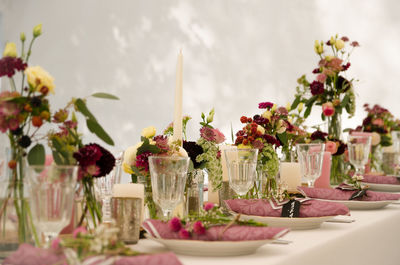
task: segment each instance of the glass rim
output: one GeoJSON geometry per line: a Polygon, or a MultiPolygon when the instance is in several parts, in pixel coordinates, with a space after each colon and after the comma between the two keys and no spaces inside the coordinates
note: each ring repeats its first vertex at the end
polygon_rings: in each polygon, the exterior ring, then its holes
{"type": "Polygon", "coordinates": [[[298,143],[294,146],[305,146],[310,145],[308,146],[315,145],[325,145],[325,143],[298,143]]]}
{"type": "Polygon", "coordinates": [[[257,151],[260,149],[254,148],[234,148],[230,149],[226,149],[222,151],[227,152],[242,151],[248,151],[257,150],[257,151]]]}
{"type": "Polygon", "coordinates": [[[38,169],[43,168],[50,168],[55,167],[53,168],[68,169],[79,168],[79,166],[77,165],[55,165],[51,164],[53,165],[28,165],[28,168],[38,169]]]}
{"type": "Polygon", "coordinates": [[[167,156],[153,155],[155,156],[150,156],[147,158],[151,159],[155,159],[159,158],[164,159],[179,160],[186,160],[191,158],[188,155],[187,157],[181,156],[167,156]]]}

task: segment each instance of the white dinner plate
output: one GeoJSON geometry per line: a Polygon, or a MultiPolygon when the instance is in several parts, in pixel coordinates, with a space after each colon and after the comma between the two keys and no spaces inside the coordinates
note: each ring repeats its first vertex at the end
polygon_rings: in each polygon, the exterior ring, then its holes
{"type": "Polygon", "coordinates": [[[366,201],[346,200],[332,200],[320,199],[316,199],[318,200],[325,201],[336,202],[344,204],[351,210],[371,210],[380,209],[385,207],[389,204],[397,202],[398,201],[366,201]]]}
{"type": "Polygon", "coordinates": [[[212,241],[190,240],[163,239],[155,238],[146,233],[146,237],[151,240],[155,241],[163,245],[170,250],[177,254],[187,255],[194,256],[236,256],[253,254],[260,247],[266,244],[270,243],[274,241],[273,239],[265,240],[234,241],[212,241]]]}
{"type": "Polygon", "coordinates": [[[396,184],[380,184],[374,183],[362,182],[362,184],[369,186],[370,190],[378,191],[393,192],[400,192],[400,185],[396,184]]]}
{"type": "MultiPolygon", "coordinates": [[[[257,216],[241,214],[240,217],[241,220],[254,220],[254,221],[266,224],[271,227],[285,227],[289,228],[293,230],[299,230],[312,229],[319,228],[323,222],[333,218],[333,216],[313,217],[299,217],[295,218],[277,217],[273,217],[257,216]]],[[[231,212],[232,215],[236,216],[238,213],[231,212]]]]}

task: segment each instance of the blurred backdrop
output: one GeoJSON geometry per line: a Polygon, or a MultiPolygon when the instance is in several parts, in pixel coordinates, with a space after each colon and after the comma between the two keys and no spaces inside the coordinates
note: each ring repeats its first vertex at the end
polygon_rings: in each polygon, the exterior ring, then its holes
{"type": "MultiPolygon", "coordinates": [[[[119,102],[91,98],[87,104],[117,144],[109,149],[113,151],[121,150],[138,142],[142,128],[152,125],[156,127],[159,134],[172,121],[177,53],[182,49],[184,57],[183,82],[184,96],[183,113],[193,118],[188,125],[188,137],[193,140],[199,137],[199,124],[201,112],[207,112],[214,107],[216,112],[214,125],[222,130],[230,141],[231,123],[234,131],[241,128],[239,118],[243,115],[252,115],[258,112],[258,102],[271,101],[284,106],[293,100],[297,78],[306,73],[310,79],[319,59],[313,50],[314,40],[327,40],[333,35],[338,34],[359,42],[361,46],[352,55],[348,77],[360,80],[354,84],[358,102],[356,116],[350,120],[343,114],[344,127],[356,127],[365,115],[362,107],[364,103],[381,104],[400,118],[400,92],[398,85],[400,74],[400,2],[396,0],[335,0],[283,0],[279,1],[233,0],[171,1],[107,0],[0,0],[0,43],[2,51],[6,41],[18,41],[20,32],[25,32],[30,36],[32,28],[39,23],[43,23],[43,35],[37,40],[29,65],[40,65],[55,77],[56,92],[51,99],[53,109],[64,106],[71,97],[84,97],[94,92],[109,92],[120,97],[119,102]]],[[[321,123],[319,111],[308,120],[310,124],[321,123]]],[[[99,140],[84,130],[87,142],[99,140]]],[[[2,89],[6,89],[9,83],[2,81],[2,89]]]]}

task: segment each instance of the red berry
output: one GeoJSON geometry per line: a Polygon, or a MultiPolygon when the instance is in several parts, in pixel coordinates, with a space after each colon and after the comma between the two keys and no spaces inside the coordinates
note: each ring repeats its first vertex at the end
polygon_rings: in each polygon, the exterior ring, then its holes
{"type": "Polygon", "coordinates": [[[243,116],[240,118],[241,123],[242,122],[243,123],[247,123],[247,117],[243,116]]]}
{"type": "Polygon", "coordinates": [[[17,162],[14,160],[10,160],[8,163],[8,167],[11,169],[15,169],[17,165],[17,162]]]}
{"type": "Polygon", "coordinates": [[[42,118],[39,116],[33,116],[32,119],[32,125],[36,127],[38,127],[42,126],[43,122],[42,118]]]}

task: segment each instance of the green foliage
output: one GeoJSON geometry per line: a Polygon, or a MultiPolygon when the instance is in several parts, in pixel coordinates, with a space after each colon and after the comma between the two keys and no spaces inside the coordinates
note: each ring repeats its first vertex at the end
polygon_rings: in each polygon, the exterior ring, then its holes
{"type": "Polygon", "coordinates": [[[32,148],[31,148],[28,154],[28,161],[30,165],[44,165],[45,161],[45,149],[43,145],[41,144],[37,144],[32,148]]]}

